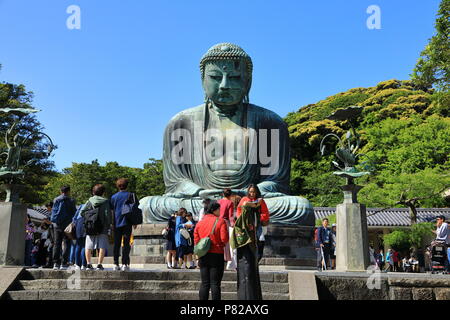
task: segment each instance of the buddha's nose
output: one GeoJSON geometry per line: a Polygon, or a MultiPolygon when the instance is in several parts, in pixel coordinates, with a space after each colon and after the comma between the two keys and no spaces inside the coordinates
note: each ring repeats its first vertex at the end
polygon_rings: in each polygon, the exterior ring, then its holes
{"type": "Polygon", "coordinates": [[[229,80],[227,75],[224,75],[221,82],[220,87],[221,90],[228,90],[230,89],[229,84],[229,80]]]}

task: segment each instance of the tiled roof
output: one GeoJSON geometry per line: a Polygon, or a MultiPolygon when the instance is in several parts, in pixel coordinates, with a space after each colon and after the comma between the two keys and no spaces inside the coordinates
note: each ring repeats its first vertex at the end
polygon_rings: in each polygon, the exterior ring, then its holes
{"type": "MultiPolygon", "coordinates": [[[[405,226],[410,226],[410,217],[408,208],[390,208],[384,210],[380,208],[366,208],[367,216],[368,226],[376,227],[377,226],[392,226],[396,227],[405,226]]],[[[442,215],[446,216],[446,220],[450,220],[450,208],[417,208],[418,214],[417,222],[429,222],[434,221],[437,216],[442,215]]],[[[316,219],[321,219],[335,213],[335,207],[315,207],[314,210],[316,219]]]]}
{"type": "Polygon", "coordinates": [[[46,218],[49,218],[49,215],[47,209],[37,208],[32,208],[34,209],[27,208],[27,214],[30,215],[31,218],[38,220],[42,220],[46,218]]]}

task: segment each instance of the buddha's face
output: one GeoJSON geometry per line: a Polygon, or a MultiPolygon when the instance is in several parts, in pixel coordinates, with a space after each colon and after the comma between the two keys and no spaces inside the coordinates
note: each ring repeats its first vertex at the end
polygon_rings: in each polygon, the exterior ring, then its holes
{"type": "Polygon", "coordinates": [[[218,61],[208,62],[205,67],[205,73],[203,81],[203,86],[206,94],[216,105],[225,106],[231,106],[239,104],[247,93],[247,83],[246,66],[244,62],[233,60],[222,60],[218,61]]]}

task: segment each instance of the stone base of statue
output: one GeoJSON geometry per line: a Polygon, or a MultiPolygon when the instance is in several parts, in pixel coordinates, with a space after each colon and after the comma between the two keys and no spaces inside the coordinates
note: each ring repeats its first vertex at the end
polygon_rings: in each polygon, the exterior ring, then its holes
{"type": "Polygon", "coordinates": [[[269,225],[266,237],[263,259],[262,263],[269,265],[277,265],[305,267],[314,267],[316,264],[316,259],[317,255],[314,246],[314,226],[295,226],[269,225]]]}
{"type": "Polygon", "coordinates": [[[336,210],[337,237],[336,252],[336,271],[343,272],[353,271],[356,272],[365,272],[370,262],[369,258],[368,235],[367,225],[366,208],[363,204],[357,203],[356,196],[361,187],[356,185],[347,185],[342,187],[344,194],[344,203],[337,205],[336,210]]]}
{"type": "Polygon", "coordinates": [[[25,220],[27,212],[27,209],[25,205],[19,203],[9,202],[0,202],[0,265],[24,265],[25,241],[25,220]]]}
{"type": "MultiPolygon", "coordinates": [[[[266,237],[263,258],[260,263],[262,265],[273,265],[289,267],[303,267],[314,268],[316,264],[316,253],[314,249],[314,235],[312,226],[292,226],[270,225],[266,237]]],[[[145,224],[140,226],[133,232],[134,238],[131,255],[133,261],[138,261],[143,264],[165,263],[166,249],[165,251],[166,241],[161,234],[162,230],[166,227],[166,224],[145,224]]]]}

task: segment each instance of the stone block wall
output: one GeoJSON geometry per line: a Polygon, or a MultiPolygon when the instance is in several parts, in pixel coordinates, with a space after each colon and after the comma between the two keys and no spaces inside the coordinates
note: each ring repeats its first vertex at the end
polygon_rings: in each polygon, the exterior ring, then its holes
{"type": "Polygon", "coordinates": [[[374,286],[375,282],[374,278],[369,274],[355,273],[329,273],[327,274],[316,274],[316,278],[319,296],[319,300],[450,300],[450,278],[446,275],[416,274],[381,274],[377,280],[378,284],[374,286]]]}

